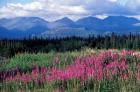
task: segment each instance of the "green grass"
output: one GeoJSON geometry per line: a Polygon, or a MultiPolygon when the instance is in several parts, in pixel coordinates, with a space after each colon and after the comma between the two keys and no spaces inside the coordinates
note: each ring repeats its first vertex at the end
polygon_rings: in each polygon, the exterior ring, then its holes
{"type": "Polygon", "coordinates": [[[94,54],[96,52],[97,54],[97,51],[95,51],[90,49],[86,49],[84,50],[71,52],[57,53],[58,52],[42,53],[32,54],[26,53],[20,54],[20,53],[16,55],[12,58],[10,59],[9,63],[6,64],[0,67],[0,71],[2,71],[14,69],[19,68],[23,70],[28,70],[32,68],[32,67],[36,65],[41,66],[47,66],[45,67],[51,66],[55,63],[54,62],[57,58],[57,56],[60,60],[59,59],[60,63],[59,66],[56,67],[65,67],[63,66],[68,65],[72,63],[77,56],[84,56],[94,54]]]}
{"type": "Polygon", "coordinates": [[[96,80],[88,80],[87,82],[83,83],[82,83],[77,80],[73,80],[75,79],[71,80],[67,80],[66,82],[58,81],[54,81],[56,82],[41,85],[33,83],[28,84],[20,83],[20,82],[6,83],[8,84],[4,83],[0,84],[0,88],[1,92],[140,92],[140,88],[139,85],[136,80],[131,79],[129,80],[123,80],[119,79],[113,80],[104,80],[106,79],[98,81],[96,80]],[[58,91],[59,90],[61,91],[58,91]]]}
{"type": "MultiPolygon", "coordinates": [[[[55,81],[52,83],[41,84],[32,82],[27,84],[22,83],[18,81],[19,82],[0,83],[0,92],[140,92],[140,85],[137,80],[134,76],[131,76],[131,78],[127,80],[124,80],[117,78],[117,76],[112,79],[114,80],[108,80],[104,79],[102,80],[98,80],[90,79],[84,83],[81,83],[79,80],[75,79],[68,80],[64,82],[60,81],[55,81]]],[[[0,70],[9,70],[13,69],[18,68],[25,70],[29,70],[31,68],[35,65],[43,66],[48,67],[53,66],[54,62],[57,58],[58,56],[60,63],[55,65],[58,67],[62,67],[61,68],[65,67],[65,65],[68,65],[72,63],[77,56],[83,57],[82,56],[92,55],[97,53],[101,50],[97,50],[85,49],[85,50],[70,52],[59,53],[55,52],[45,53],[29,54],[29,53],[18,54],[11,58],[9,63],[0,67],[0,70]]],[[[137,58],[133,56],[127,56],[126,58],[128,62],[129,67],[132,72],[132,73],[139,72],[135,69],[136,67],[140,61],[140,59],[137,58]]]]}

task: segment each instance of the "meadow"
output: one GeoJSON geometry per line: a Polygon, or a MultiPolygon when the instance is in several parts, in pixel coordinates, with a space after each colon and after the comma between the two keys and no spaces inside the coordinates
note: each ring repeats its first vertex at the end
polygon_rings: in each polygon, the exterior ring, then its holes
{"type": "Polygon", "coordinates": [[[140,90],[140,53],[139,51],[127,50],[118,50],[114,49],[104,50],[86,49],[82,49],[79,51],[69,51],[61,53],[62,52],[58,52],[40,53],[33,54],[25,53],[20,53],[11,58],[10,61],[5,63],[1,65],[0,70],[0,92],[139,92],[140,90]]]}

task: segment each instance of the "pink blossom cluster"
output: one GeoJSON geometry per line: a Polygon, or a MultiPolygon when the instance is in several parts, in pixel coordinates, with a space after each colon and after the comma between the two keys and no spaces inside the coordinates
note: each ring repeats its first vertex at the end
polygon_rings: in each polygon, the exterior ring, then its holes
{"type": "MultiPolygon", "coordinates": [[[[119,78],[123,80],[128,80],[133,76],[137,78],[138,79],[140,79],[140,72],[139,74],[140,69],[140,65],[138,64],[135,68],[135,74],[129,67],[129,61],[127,61],[126,56],[130,55],[131,56],[137,55],[135,56],[140,59],[140,54],[135,54],[138,52],[124,50],[126,51],[119,51],[109,50],[107,51],[103,51],[95,55],[93,55],[82,57],[77,57],[74,62],[74,63],[71,64],[66,66],[64,69],[58,68],[55,66],[54,66],[51,68],[43,67],[39,68],[37,65],[35,69],[33,69],[31,73],[25,73],[21,74],[19,73],[15,76],[11,76],[7,78],[6,77],[6,81],[21,81],[26,83],[34,81],[37,82],[41,82],[43,83],[48,82],[52,82],[57,80],[64,81],[64,80],[77,79],[81,81],[86,81],[89,79],[93,79],[98,81],[103,80],[111,80],[115,77],[119,78]]],[[[59,60],[58,62],[60,62],[59,60]]]]}

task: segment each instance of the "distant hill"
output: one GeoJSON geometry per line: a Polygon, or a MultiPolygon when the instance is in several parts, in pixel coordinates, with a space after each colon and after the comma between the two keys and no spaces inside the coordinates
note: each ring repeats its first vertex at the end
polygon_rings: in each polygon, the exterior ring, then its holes
{"type": "Polygon", "coordinates": [[[80,27],[84,27],[88,29],[94,29],[98,28],[102,26],[102,22],[104,22],[102,20],[95,17],[85,17],[87,18],[78,19],[80,20],[76,21],[76,24],[80,26],[80,27]]]}
{"type": "MultiPolygon", "coordinates": [[[[0,28],[0,31],[3,30],[4,27],[6,29],[5,34],[9,34],[10,36],[10,38],[15,38],[19,37],[17,38],[24,37],[28,37],[32,35],[36,35],[40,34],[45,31],[49,30],[48,26],[47,28],[48,22],[40,18],[36,17],[16,17],[18,18],[4,19],[0,19],[0,25],[2,28],[2,29],[0,28]]],[[[6,35],[5,36],[7,39],[6,35]]],[[[4,35],[3,36],[4,38],[4,35]]]]}
{"type": "Polygon", "coordinates": [[[0,38],[22,38],[32,36],[36,36],[53,37],[58,37],[77,36],[81,36],[83,37],[94,34],[94,35],[110,33],[114,32],[120,34],[127,34],[125,33],[140,31],[140,20],[131,17],[119,16],[110,16],[104,19],[100,19],[91,16],[89,17],[82,18],[76,21],[74,21],[66,17],[63,18],[55,21],[53,22],[49,22],[43,19],[36,17],[21,17],[6,19],[0,19],[0,38]]]}
{"type": "Polygon", "coordinates": [[[57,20],[53,22],[49,23],[49,28],[53,29],[62,28],[77,28],[77,26],[75,22],[70,19],[66,17],[63,18],[58,20],[57,20]]]}

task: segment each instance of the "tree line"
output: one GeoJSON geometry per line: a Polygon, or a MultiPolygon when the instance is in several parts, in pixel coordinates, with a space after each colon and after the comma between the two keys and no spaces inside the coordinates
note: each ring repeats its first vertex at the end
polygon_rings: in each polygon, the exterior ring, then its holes
{"type": "Polygon", "coordinates": [[[75,37],[57,38],[38,38],[36,37],[28,39],[24,39],[20,40],[16,39],[11,40],[3,39],[0,40],[0,56],[12,57],[13,56],[18,53],[25,53],[23,52],[31,53],[35,53],[42,52],[47,53],[51,51],[63,52],[68,51],[79,50],[82,48],[86,48],[103,49],[113,49],[111,48],[118,49],[127,49],[136,50],[140,50],[140,35],[136,34],[131,34],[131,33],[127,35],[118,35],[114,33],[110,34],[112,35],[100,36],[101,35],[96,36],[93,36],[93,35],[86,38],[79,37],[75,37]]]}

